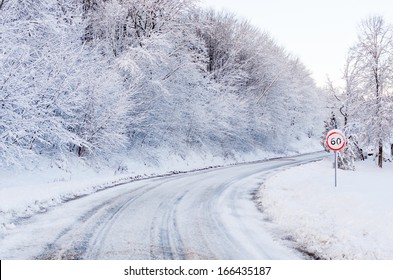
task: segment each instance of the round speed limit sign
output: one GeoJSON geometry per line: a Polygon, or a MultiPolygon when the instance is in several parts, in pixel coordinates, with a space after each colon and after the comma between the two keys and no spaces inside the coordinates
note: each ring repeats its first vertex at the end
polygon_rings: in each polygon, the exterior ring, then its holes
{"type": "Polygon", "coordinates": [[[343,132],[337,129],[335,129],[330,131],[329,131],[326,138],[326,144],[329,149],[333,151],[338,151],[344,148],[344,147],[346,143],[346,139],[343,132]]]}

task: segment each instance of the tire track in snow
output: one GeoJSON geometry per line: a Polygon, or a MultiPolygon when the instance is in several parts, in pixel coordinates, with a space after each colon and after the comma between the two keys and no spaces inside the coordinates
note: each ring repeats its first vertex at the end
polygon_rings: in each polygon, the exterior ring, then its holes
{"type": "MultiPolygon", "coordinates": [[[[128,198],[124,199],[124,194],[112,198],[94,207],[82,215],[75,224],[63,230],[59,236],[55,240],[55,241],[47,245],[47,247],[42,254],[37,257],[37,259],[82,259],[88,257],[85,253],[89,250],[92,251],[99,246],[99,240],[111,226],[119,215],[125,209],[134,201],[157,186],[148,188],[145,185],[127,193],[128,198]]],[[[90,253],[89,257],[94,257],[94,253],[90,253]]]]}

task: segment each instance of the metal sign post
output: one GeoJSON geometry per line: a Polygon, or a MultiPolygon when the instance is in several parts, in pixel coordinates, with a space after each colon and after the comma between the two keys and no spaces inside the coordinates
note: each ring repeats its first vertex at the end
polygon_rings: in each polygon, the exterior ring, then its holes
{"type": "Polygon", "coordinates": [[[344,148],[346,143],[346,139],[344,133],[339,130],[335,129],[330,131],[329,131],[326,137],[326,144],[329,149],[333,151],[334,151],[335,156],[334,154],[335,159],[334,159],[335,179],[335,187],[337,187],[337,167],[338,163],[337,156],[337,151],[339,151],[344,148]]]}
{"type": "Polygon", "coordinates": [[[336,151],[334,152],[335,156],[335,164],[334,162],[335,168],[335,187],[337,187],[337,152],[336,151]]]}

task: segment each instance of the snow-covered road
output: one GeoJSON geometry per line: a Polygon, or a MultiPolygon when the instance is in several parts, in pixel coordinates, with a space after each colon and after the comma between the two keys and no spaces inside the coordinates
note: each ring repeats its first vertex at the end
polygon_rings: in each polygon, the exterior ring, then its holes
{"type": "Polygon", "coordinates": [[[285,247],[280,240],[276,240],[270,231],[266,229],[267,222],[256,206],[253,197],[261,183],[272,173],[287,167],[317,160],[325,157],[326,153],[317,153],[288,158],[277,159],[255,163],[194,172],[138,181],[109,189],[68,202],[45,213],[34,216],[22,222],[15,228],[9,231],[0,242],[0,259],[186,259],[296,259],[302,257],[300,253],[293,249],[285,247]]]}

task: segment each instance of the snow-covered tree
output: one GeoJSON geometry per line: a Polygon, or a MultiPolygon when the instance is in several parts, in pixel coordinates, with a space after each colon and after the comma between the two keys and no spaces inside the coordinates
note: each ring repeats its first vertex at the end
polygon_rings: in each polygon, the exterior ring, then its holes
{"type": "Polygon", "coordinates": [[[344,87],[340,89],[336,89],[332,90],[338,102],[337,106],[344,122],[344,131],[348,140],[347,146],[342,153],[342,157],[345,162],[351,161],[351,158],[360,159],[364,158],[363,151],[371,148],[375,150],[377,154],[376,158],[378,166],[382,167],[384,158],[389,157],[384,151],[384,145],[390,144],[392,129],[390,124],[393,119],[391,114],[392,108],[391,96],[392,96],[391,88],[393,80],[393,70],[392,63],[393,56],[392,27],[386,24],[383,18],[379,16],[371,16],[361,22],[358,38],[357,42],[349,51],[344,71],[343,79],[344,87]]]}
{"type": "Polygon", "coordinates": [[[208,57],[206,68],[211,78],[223,87],[222,92],[223,96],[236,95],[248,109],[249,115],[245,119],[244,125],[249,127],[248,134],[255,142],[267,145],[266,135],[270,134],[271,145],[278,147],[284,147],[291,141],[298,141],[299,135],[304,133],[312,137],[315,125],[319,117],[315,112],[320,111],[318,103],[318,91],[308,72],[299,60],[286,53],[284,49],[278,46],[270,36],[253,27],[246,21],[240,20],[231,13],[218,13],[211,10],[202,12],[198,19],[201,23],[198,34],[205,41],[208,57]],[[282,114],[285,110],[286,114],[282,114]]]}
{"type": "Polygon", "coordinates": [[[45,155],[52,158],[63,158],[68,152],[74,152],[80,156],[85,156],[90,153],[102,154],[124,144],[125,136],[125,112],[128,101],[124,95],[120,77],[96,49],[85,46],[79,41],[85,27],[79,18],[80,12],[78,5],[61,5],[61,1],[47,1],[36,2],[33,10],[28,9],[29,2],[13,2],[13,6],[7,6],[10,17],[3,18],[0,62],[1,73],[8,73],[0,79],[0,96],[4,113],[0,114],[0,129],[3,163],[8,164],[19,160],[27,154],[34,155],[45,155]]]}
{"type": "Polygon", "coordinates": [[[351,49],[351,54],[356,60],[357,73],[359,77],[360,86],[362,90],[360,96],[357,96],[356,109],[362,114],[359,114],[359,120],[363,125],[363,133],[367,133],[368,142],[374,147],[377,152],[377,165],[382,168],[384,155],[383,150],[384,144],[389,140],[392,131],[391,126],[391,105],[388,98],[391,94],[391,87],[393,79],[393,62],[392,27],[386,23],[382,17],[378,16],[372,16],[362,21],[357,43],[351,49]]]}
{"type": "Polygon", "coordinates": [[[326,144],[326,138],[329,131],[338,128],[338,122],[335,114],[333,111],[331,112],[330,113],[329,119],[324,121],[324,129],[321,135],[320,140],[321,145],[324,147],[325,151],[330,152],[326,144]]]}
{"type": "MultiPolygon", "coordinates": [[[[357,65],[357,59],[350,55],[348,55],[344,68],[343,77],[343,87],[334,87],[332,82],[328,81],[330,95],[334,97],[332,101],[333,105],[333,109],[337,109],[337,111],[342,120],[342,129],[347,139],[346,146],[339,152],[338,159],[338,168],[346,170],[355,170],[355,160],[363,160],[364,158],[362,149],[359,145],[358,135],[359,131],[359,124],[357,120],[357,116],[360,112],[356,111],[356,101],[361,91],[357,65]]],[[[337,123],[336,126],[330,129],[338,128],[337,123]]]]}

